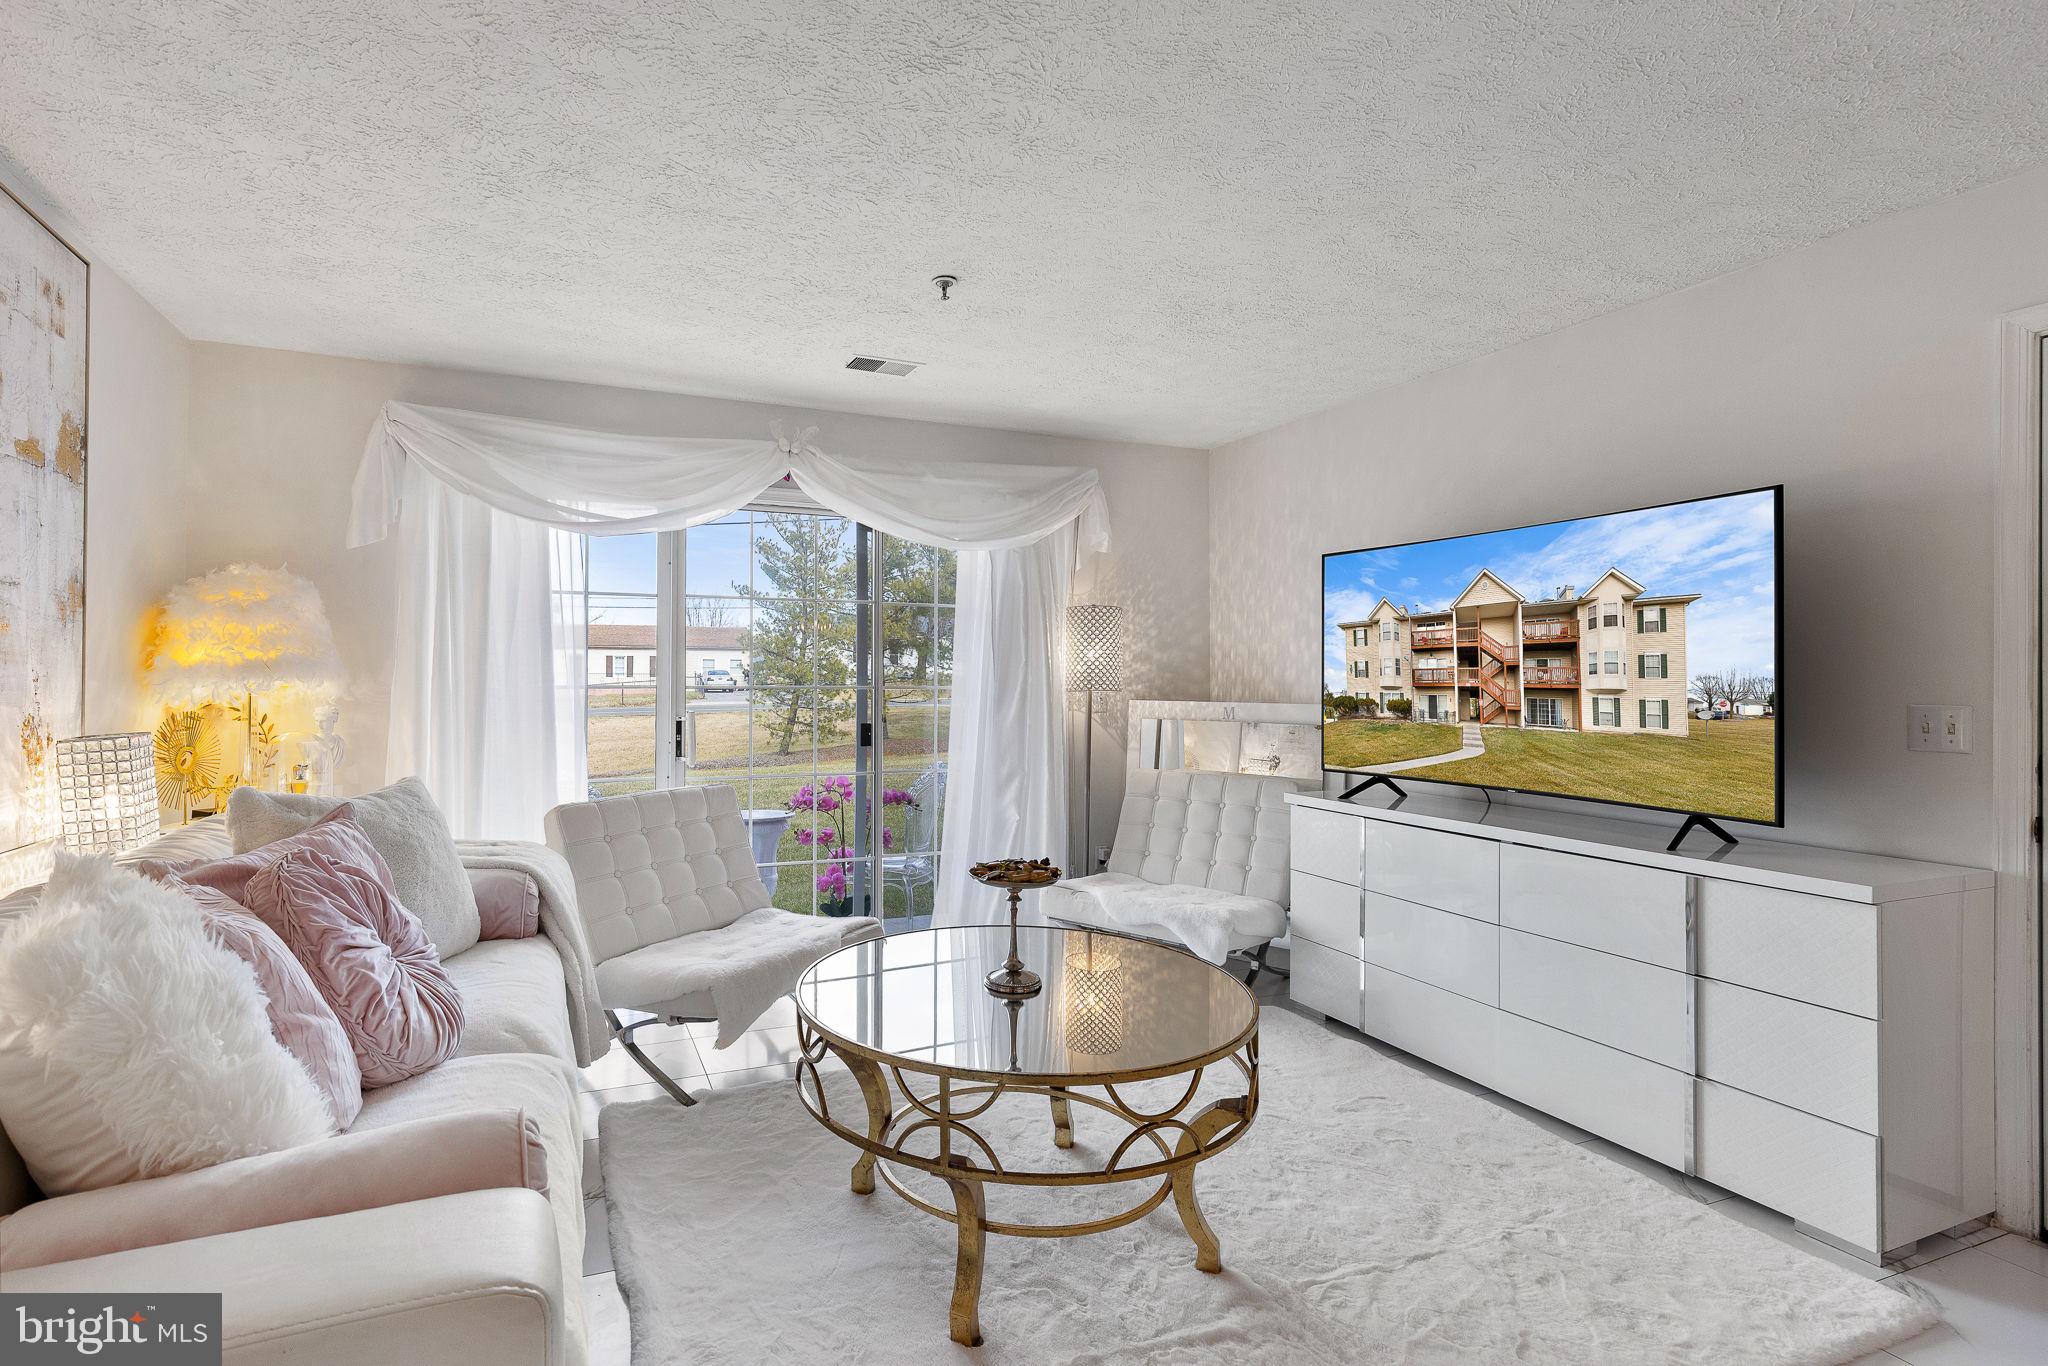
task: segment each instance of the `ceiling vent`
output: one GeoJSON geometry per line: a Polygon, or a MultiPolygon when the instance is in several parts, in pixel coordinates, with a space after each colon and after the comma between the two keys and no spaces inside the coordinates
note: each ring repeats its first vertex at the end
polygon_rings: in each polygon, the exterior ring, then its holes
{"type": "Polygon", "coordinates": [[[847,364],[847,369],[897,376],[907,375],[921,366],[920,362],[856,355],[847,364]]]}

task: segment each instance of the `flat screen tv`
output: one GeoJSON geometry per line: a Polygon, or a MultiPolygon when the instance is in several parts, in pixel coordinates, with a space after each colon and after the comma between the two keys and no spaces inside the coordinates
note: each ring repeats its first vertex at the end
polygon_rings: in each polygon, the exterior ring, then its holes
{"type": "Polygon", "coordinates": [[[1492,532],[1327,554],[1323,558],[1323,767],[1328,771],[1399,786],[1424,781],[1581,799],[1764,825],[1782,825],[1781,680],[1782,493],[1782,486],[1492,532]]]}

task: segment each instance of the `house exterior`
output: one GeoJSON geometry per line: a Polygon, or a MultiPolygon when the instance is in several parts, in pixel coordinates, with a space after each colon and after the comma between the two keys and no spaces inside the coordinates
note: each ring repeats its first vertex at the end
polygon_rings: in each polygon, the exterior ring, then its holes
{"type": "MultiPolygon", "coordinates": [[[[652,625],[620,625],[599,623],[587,628],[587,682],[614,686],[638,682],[652,685],[656,673],[656,628],[652,625]]],[[[724,668],[743,681],[749,666],[744,627],[688,626],[686,636],[686,674],[694,682],[706,668],[724,668]]]]}
{"type": "Polygon", "coordinates": [[[1449,606],[1436,610],[1402,607],[1383,597],[1365,618],[1338,624],[1344,635],[1346,692],[1386,704],[1401,698],[1413,703],[1412,718],[1534,728],[1686,735],[1687,611],[1700,594],[1652,594],[1618,568],[1611,568],[1583,593],[1571,584],[1532,600],[1489,570],[1481,570],[1449,606]]]}

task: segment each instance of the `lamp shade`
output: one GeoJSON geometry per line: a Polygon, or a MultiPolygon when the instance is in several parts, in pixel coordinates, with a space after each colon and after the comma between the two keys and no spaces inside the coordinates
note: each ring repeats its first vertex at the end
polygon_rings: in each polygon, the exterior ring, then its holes
{"type": "Polygon", "coordinates": [[[146,842],[158,833],[159,820],[152,736],[145,732],[78,736],[54,742],[62,841],[68,848],[81,853],[118,853],[146,842]]]}
{"type": "Polygon", "coordinates": [[[1068,654],[1068,688],[1074,690],[1118,691],[1126,685],[1127,647],[1124,610],[1121,606],[1104,604],[1080,604],[1069,607],[1067,616],[1068,654]]]}
{"type": "Polygon", "coordinates": [[[238,563],[188,580],[170,592],[162,603],[146,669],[151,691],[160,702],[179,708],[238,701],[248,694],[272,694],[292,688],[315,699],[337,696],[347,684],[319,592],[309,581],[280,569],[238,563]]]}

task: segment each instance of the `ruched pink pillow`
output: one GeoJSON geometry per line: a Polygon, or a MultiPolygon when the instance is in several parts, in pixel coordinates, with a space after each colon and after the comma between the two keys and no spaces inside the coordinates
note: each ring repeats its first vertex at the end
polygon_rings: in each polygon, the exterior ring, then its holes
{"type": "Polygon", "coordinates": [[[304,967],[275,932],[249,910],[210,886],[186,884],[173,875],[157,879],[198,903],[211,936],[251,965],[266,997],[270,1027],[277,1041],[300,1062],[325,1098],[337,1128],[346,1130],[361,1110],[363,1081],[350,1037],[304,967]]]}
{"type": "Polygon", "coordinates": [[[384,1087],[426,1070],[456,1054],[465,1020],[460,995],[440,963],[420,922],[398,902],[387,867],[344,804],[302,833],[251,852],[272,856],[247,879],[243,903],[277,934],[305,968],[349,1035],[365,1088],[384,1087]]]}

